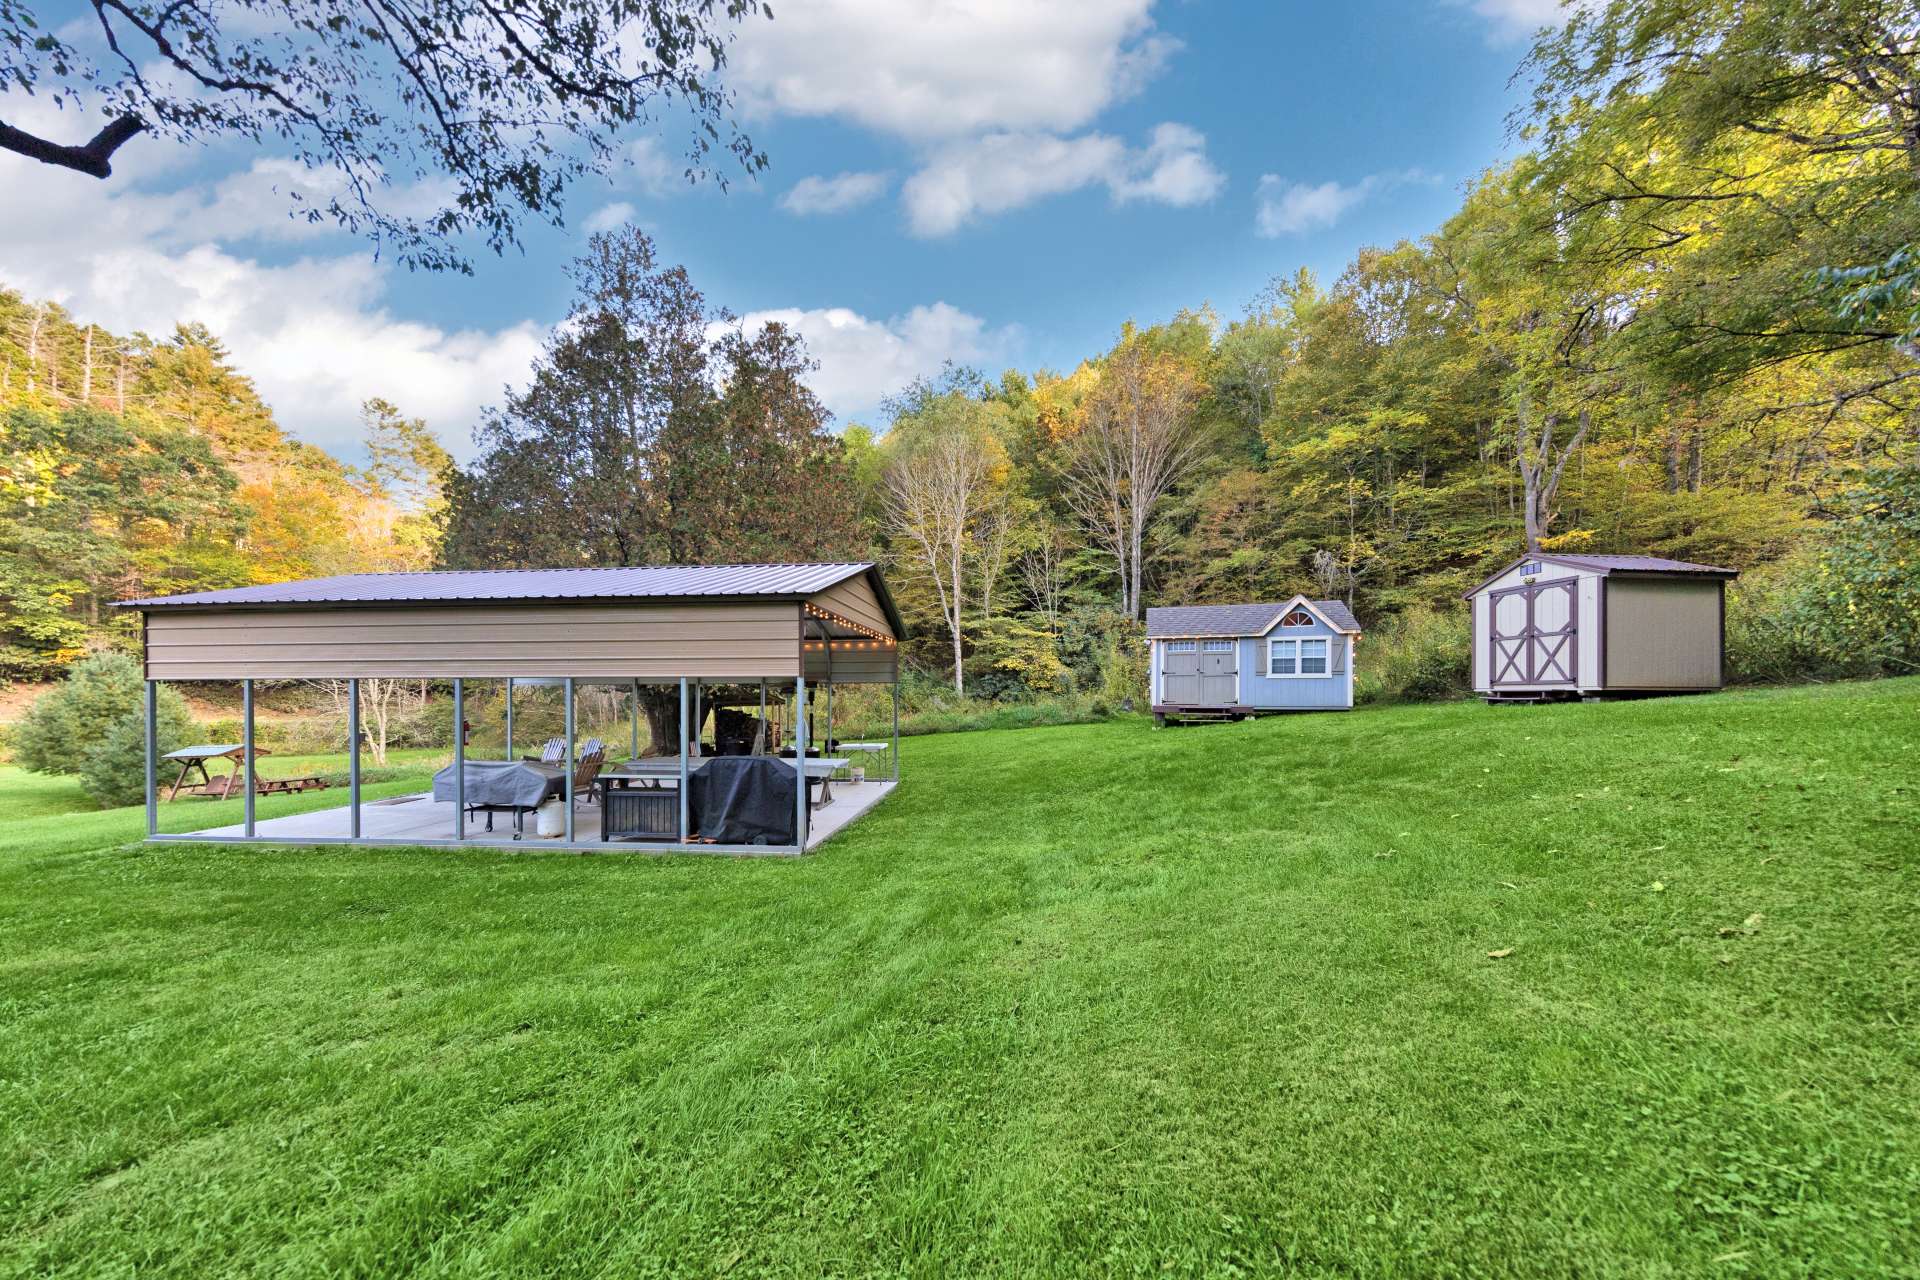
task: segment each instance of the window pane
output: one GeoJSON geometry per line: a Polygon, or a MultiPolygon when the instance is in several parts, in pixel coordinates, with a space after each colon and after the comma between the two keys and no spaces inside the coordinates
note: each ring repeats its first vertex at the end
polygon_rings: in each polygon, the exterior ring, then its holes
{"type": "Polygon", "coordinates": [[[1300,673],[1319,675],[1327,672],[1326,640],[1306,640],[1301,642],[1300,673]]]}
{"type": "Polygon", "coordinates": [[[1296,668],[1295,653],[1296,641],[1275,641],[1271,643],[1270,656],[1270,675],[1294,675],[1296,668]]]}

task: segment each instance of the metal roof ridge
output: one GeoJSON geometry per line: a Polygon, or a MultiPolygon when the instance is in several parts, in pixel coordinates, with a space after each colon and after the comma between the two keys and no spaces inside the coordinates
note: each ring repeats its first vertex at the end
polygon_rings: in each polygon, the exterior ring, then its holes
{"type": "MultiPolygon", "coordinates": [[[[400,570],[372,570],[320,575],[315,578],[282,580],[285,583],[350,578],[484,574],[588,572],[627,572],[652,569],[798,568],[803,567],[873,567],[873,561],[824,560],[818,561],[679,562],[626,565],[547,566],[535,568],[488,568],[400,570]]],[[[284,583],[262,583],[257,586],[281,585],[284,583]]]]}

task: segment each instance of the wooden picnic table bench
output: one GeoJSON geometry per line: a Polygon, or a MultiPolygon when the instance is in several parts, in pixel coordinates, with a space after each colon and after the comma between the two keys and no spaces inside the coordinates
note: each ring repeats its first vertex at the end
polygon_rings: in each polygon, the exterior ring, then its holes
{"type": "MultiPolygon", "coordinates": [[[[183,748],[166,754],[163,759],[180,762],[181,768],[166,798],[171,801],[181,794],[219,799],[229,798],[239,790],[245,752],[245,744],[206,744],[183,748]],[[217,777],[210,774],[206,765],[216,759],[229,762],[230,771],[217,777]],[[189,783],[189,774],[197,772],[198,779],[189,783]]],[[[255,794],[291,794],[328,787],[327,780],[317,775],[290,778],[262,779],[255,770],[253,778],[255,794]]],[[[256,746],[254,752],[255,759],[272,753],[256,746]]]]}

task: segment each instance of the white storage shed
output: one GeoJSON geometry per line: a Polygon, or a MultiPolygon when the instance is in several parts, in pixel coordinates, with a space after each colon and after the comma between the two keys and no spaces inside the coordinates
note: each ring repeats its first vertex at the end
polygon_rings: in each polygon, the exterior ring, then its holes
{"type": "Polygon", "coordinates": [[[1649,556],[1535,554],[1516,560],[1466,594],[1472,618],[1472,687],[1489,701],[1531,701],[1590,696],[1692,692],[1718,689],[1724,684],[1725,586],[1737,570],[1649,556]]]}

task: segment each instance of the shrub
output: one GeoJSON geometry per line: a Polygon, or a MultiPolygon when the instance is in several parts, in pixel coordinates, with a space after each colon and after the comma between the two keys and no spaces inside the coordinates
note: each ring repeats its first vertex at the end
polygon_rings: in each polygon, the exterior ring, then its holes
{"type": "Polygon", "coordinates": [[[1745,573],[1727,588],[1726,659],[1729,680],[1734,683],[1780,683],[1870,674],[1869,666],[1845,645],[1835,645],[1836,636],[1819,581],[1820,555],[1811,549],[1745,573]]]}
{"type": "Polygon", "coordinates": [[[114,722],[130,713],[138,713],[142,703],[143,677],[139,664],[123,653],[97,653],[74,664],[66,680],[38,698],[14,731],[14,747],[19,764],[30,771],[45,774],[79,775],[86,753],[98,744],[114,722]]]}
{"type": "Polygon", "coordinates": [[[1108,708],[1125,708],[1136,704],[1144,705],[1150,701],[1150,649],[1145,637],[1144,626],[1137,621],[1114,614],[1108,616],[1105,632],[1105,644],[1099,663],[1098,699],[1108,708]]]}
{"type": "MultiPolygon", "coordinates": [[[[143,710],[138,706],[114,720],[85,754],[78,770],[83,787],[101,808],[109,808],[140,803],[144,796],[145,764],[145,728],[143,710]]],[[[196,732],[182,697],[168,685],[156,685],[156,755],[161,755],[192,742],[196,732]]]]}
{"type": "Polygon", "coordinates": [[[1049,632],[1011,615],[1001,615],[977,625],[973,639],[973,651],[966,665],[968,692],[987,698],[1002,700],[1055,696],[1067,692],[1071,682],[1070,672],[1058,655],[1055,637],[1049,632]]]}
{"type": "Polygon", "coordinates": [[[1426,607],[1416,607],[1363,636],[1355,651],[1355,702],[1370,703],[1440,700],[1463,696],[1470,692],[1470,622],[1463,608],[1442,612],[1426,607]]]}
{"type": "Polygon", "coordinates": [[[1920,461],[1874,470],[1849,503],[1850,515],[1837,529],[1820,567],[1821,584],[1836,640],[1859,658],[1888,673],[1911,671],[1920,663],[1920,461]]]}
{"type": "MultiPolygon", "coordinates": [[[[21,764],[35,772],[79,775],[85,789],[103,807],[136,803],[143,797],[145,773],[145,729],[142,674],[137,663],[125,655],[107,652],[77,662],[64,683],[39,698],[15,731],[21,764]]],[[[156,748],[162,755],[192,741],[196,732],[183,697],[169,685],[156,685],[156,748]]]]}

